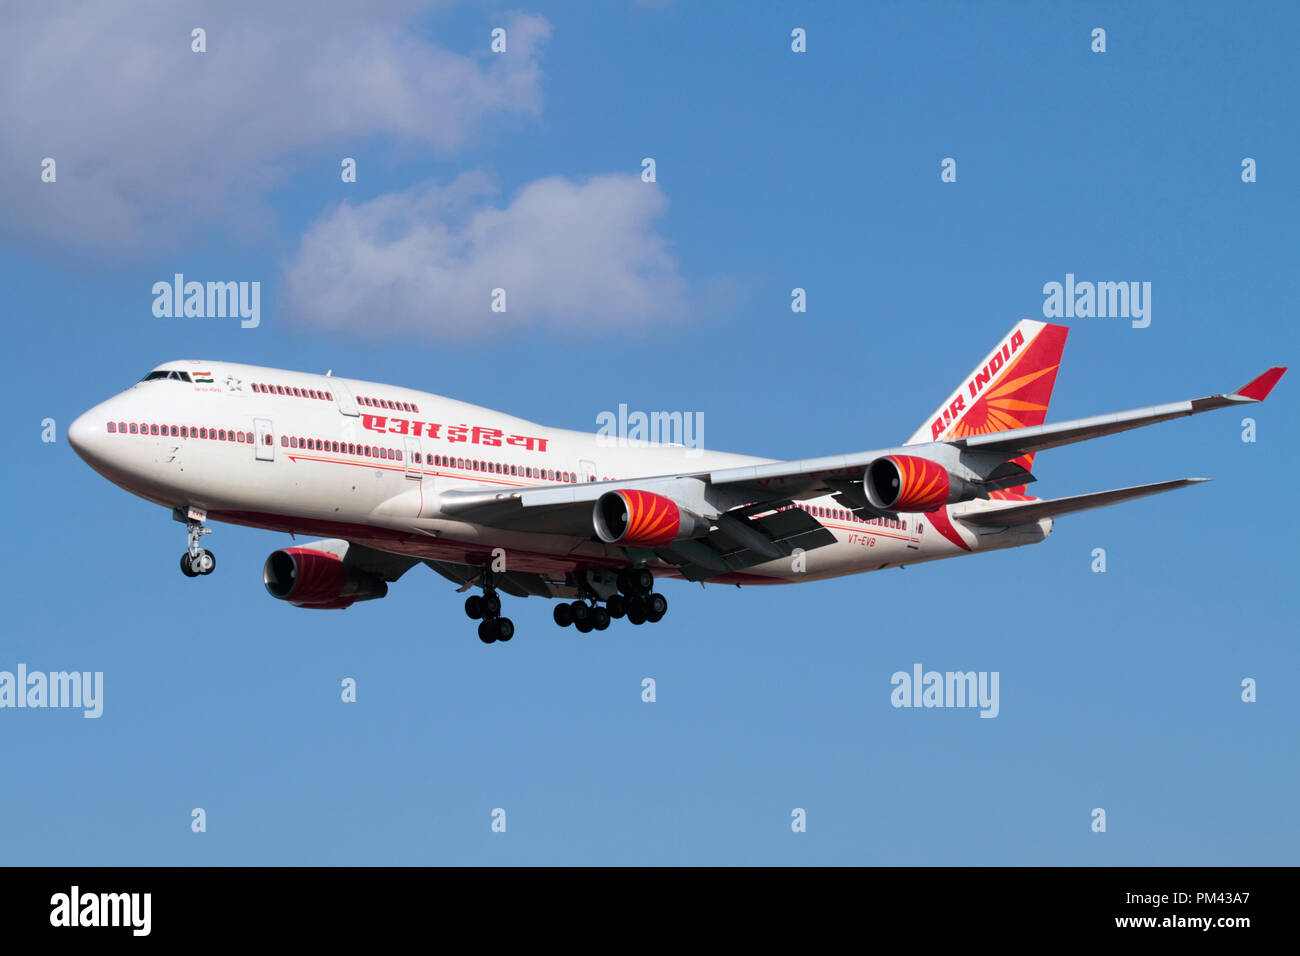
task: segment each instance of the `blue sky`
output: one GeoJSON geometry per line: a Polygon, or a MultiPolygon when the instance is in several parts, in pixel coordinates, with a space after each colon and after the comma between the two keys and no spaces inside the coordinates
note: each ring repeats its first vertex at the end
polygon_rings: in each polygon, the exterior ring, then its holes
{"type": "Polygon", "coordinates": [[[1222,392],[1296,356],[1295,7],[1283,4],[820,4],[795,13],[780,4],[614,4],[408,4],[311,19],[240,3],[158,15],[145,3],[97,11],[92,43],[32,7],[0,43],[0,165],[0,270],[9,314],[5,577],[10,589],[0,669],[104,671],[104,717],[65,711],[0,710],[0,844],[5,862],[44,864],[1287,864],[1299,850],[1294,575],[1295,372],[1248,414],[1226,411],[1040,455],[1035,494],[1057,496],[1183,476],[1214,477],[1212,484],[1061,520],[1044,545],[797,587],[746,589],[668,583],[665,621],[585,636],[553,627],[547,602],[507,599],[519,636],[507,646],[481,646],[447,581],[416,568],[383,599],[340,612],[305,612],[268,598],[259,571],[279,535],[217,525],[218,573],[191,582],[177,572],[182,526],[93,474],[63,440],[66,423],[166,359],[194,356],[316,370],[419,387],[559,426],[595,430],[598,412],[619,407],[702,411],[709,447],[788,459],[901,442],[1018,318],[1040,318],[1046,281],[1150,281],[1152,325],[1111,318],[1074,319],[1049,421],[1222,392]],[[150,287],[174,274],[263,283],[263,324],[153,317],[150,287]],[[999,671],[1001,714],[892,709],[890,675],[919,662],[929,669],[999,671]],[[505,323],[476,308],[471,280],[542,264],[505,323]],[[475,241],[477,226],[503,221],[523,238],[511,247],[475,241]],[[488,32],[509,23],[510,63],[491,60],[488,32]],[[189,28],[204,21],[209,52],[190,53],[189,28]],[[340,182],[341,157],[358,159],[358,182],[340,182]],[[42,157],[57,159],[57,183],[39,182],[42,157]],[[357,680],[358,703],[339,702],[342,678],[357,680]],[[807,29],[807,53],[790,52],[791,28],[807,29]],[[807,289],[808,312],[791,313],[791,288],[807,289]],[[208,832],[190,832],[191,808],[206,809],[208,832]],[[1092,808],[1107,809],[1107,833],[1090,832],[1092,808]],[[645,156],[656,159],[657,184],[639,182],[645,156]],[[1258,680],[1258,702],[1240,701],[1244,677],[1258,680]],[[1257,442],[1241,441],[1243,415],[1257,419],[1257,442]],[[1258,182],[1241,182],[1242,158],[1257,160],[1258,182]],[[1107,573],[1089,571],[1095,547],[1107,549],[1107,573]],[[1090,52],[1092,28],[1106,29],[1107,52],[1090,52]],[[807,810],[807,833],[790,832],[794,807],[807,810]],[[957,160],[957,182],[939,181],[944,157],[957,160]],[[45,417],[58,422],[58,442],[40,442],[45,417]],[[507,810],[507,833],[490,832],[495,807],[507,810]],[[657,681],[657,702],[641,702],[642,678],[657,681]]]}

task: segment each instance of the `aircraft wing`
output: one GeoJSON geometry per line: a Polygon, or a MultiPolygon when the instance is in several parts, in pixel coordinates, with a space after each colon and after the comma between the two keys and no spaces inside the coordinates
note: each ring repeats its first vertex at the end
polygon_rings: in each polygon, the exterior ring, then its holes
{"type": "Polygon", "coordinates": [[[718,485],[744,485],[758,495],[768,489],[781,489],[790,497],[817,496],[837,490],[836,479],[860,479],[863,469],[877,457],[892,453],[926,454],[927,449],[942,447],[982,453],[1008,461],[1024,454],[1092,439],[1173,419],[1240,404],[1258,403],[1264,400],[1285,371],[1286,367],[1273,367],[1227,395],[1217,395],[1057,423],[968,436],[940,442],[908,445],[903,448],[727,469],[709,473],[709,481],[718,485]]]}
{"type": "MultiPolygon", "coordinates": [[[[510,491],[490,489],[443,492],[439,507],[443,514],[510,530],[592,536],[593,505],[603,494],[620,489],[633,489],[668,497],[715,523],[715,529],[703,538],[674,542],[654,553],[680,567],[689,578],[702,579],[790,554],[795,547],[806,550],[832,543],[836,539],[813,516],[800,509],[781,510],[798,500],[833,495],[844,507],[863,517],[885,514],[870,507],[862,487],[863,473],[874,460],[889,454],[918,455],[952,468],[975,468],[987,491],[1034,479],[1027,471],[1010,463],[1018,456],[1216,409],[1263,401],[1287,369],[1275,366],[1230,393],[1080,419],[858,453],[614,481],[558,485],[510,491]]],[[[986,525],[996,514],[1001,524],[1014,515],[1020,524],[1040,517],[1091,508],[1184,486],[1199,479],[1184,480],[1012,506],[992,511],[970,511],[963,521],[986,525]]]]}
{"type": "Polygon", "coordinates": [[[1005,453],[1010,457],[1065,445],[1137,428],[1164,421],[1240,404],[1257,403],[1264,400],[1285,371],[1286,367],[1272,367],[1235,391],[1224,395],[1217,395],[1052,424],[972,436],[953,440],[948,443],[967,449],[1005,453]]]}
{"type": "Polygon", "coordinates": [[[1121,502],[1177,489],[1211,480],[1204,478],[1187,478],[1105,491],[1052,499],[1023,502],[1003,503],[996,507],[954,515],[954,519],[970,525],[990,527],[1008,527],[1075,512],[1112,505],[1121,502]]]}

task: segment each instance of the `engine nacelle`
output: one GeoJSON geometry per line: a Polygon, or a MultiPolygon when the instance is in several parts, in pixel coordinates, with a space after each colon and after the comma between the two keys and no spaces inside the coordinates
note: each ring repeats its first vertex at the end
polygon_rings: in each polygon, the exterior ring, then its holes
{"type": "Polygon", "coordinates": [[[597,536],[605,543],[637,547],[660,547],[674,541],[706,534],[710,529],[710,525],[697,515],[678,506],[672,499],[653,493],[629,489],[620,489],[605,493],[596,501],[593,511],[593,522],[597,536]]]}
{"type": "Polygon", "coordinates": [[[931,512],[947,504],[980,497],[979,489],[968,481],[953,476],[941,465],[920,457],[903,455],[894,455],[875,459],[867,468],[863,481],[866,497],[873,507],[882,511],[931,512]]]}
{"type": "Polygon", "coordinates": [[[272,552],[264,566],[264,585],[272,596],[300,607],[315,609],[339,609],[348,607],[354,602],[385,597],[388,589],[384,580],[359,573],[346,567],[341,557],[333,553],[300,547],[292,547],[272,552]]]}

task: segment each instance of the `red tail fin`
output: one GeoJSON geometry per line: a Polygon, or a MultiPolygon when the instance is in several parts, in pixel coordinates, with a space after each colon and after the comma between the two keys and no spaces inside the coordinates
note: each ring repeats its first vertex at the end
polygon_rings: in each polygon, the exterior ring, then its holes
{"type": "MultiPolygon", "coordinates": [[[[905,444],[917,444],[1044,424],[1069,327],[1022,319],[997,345],[905,444]]],[[[1026,487],[1022,485],[993,494],[1006,498],[1022,497],[1026,487]]],[[[1013,460],[1028,470],[1032,467],[1033,455],[1027,454],[1013,460]]]]}

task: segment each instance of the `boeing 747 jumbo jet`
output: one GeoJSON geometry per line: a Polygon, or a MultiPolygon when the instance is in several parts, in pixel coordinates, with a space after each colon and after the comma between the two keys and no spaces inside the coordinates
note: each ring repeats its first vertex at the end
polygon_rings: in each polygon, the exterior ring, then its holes
{"type": "Polygon", "coordinates": [[[1025,494],[1036,452],[1176,418],[1264,400],[1286,369],[1274,366],[1232,393],[1044,425],[1068,328],[1025,319],[1015,326],[902,446],[798,461],[779,461],[668,445],[616,442],[608,437],[546,427],[496,411],[415,390],[333,376],[221,362],[184,360],[161,364],[132,387],[85,413],[68,428],[70,446],[96,471],[128,491],[169,509],[189,530],[180,570],[189,577],[211,574],[216,558],[199,544],[210,520],[325,538],[271,552],[262,573],[269,594],[303,608],[338,609],[386,595],[390,583],[421,562],[471,593],[464,606],[484,643],[511,640],[515,626],[502,613],[501,594],[559,599],[553,619],[585,633],[625,616],[635,625],[662,619],[668,601],[654,589],[657,577],[746,585],[811,581],[1040,542],[1049,535],[1055,517],[1206,481],[1193,477],[1041,501],[1025,494]]]}

